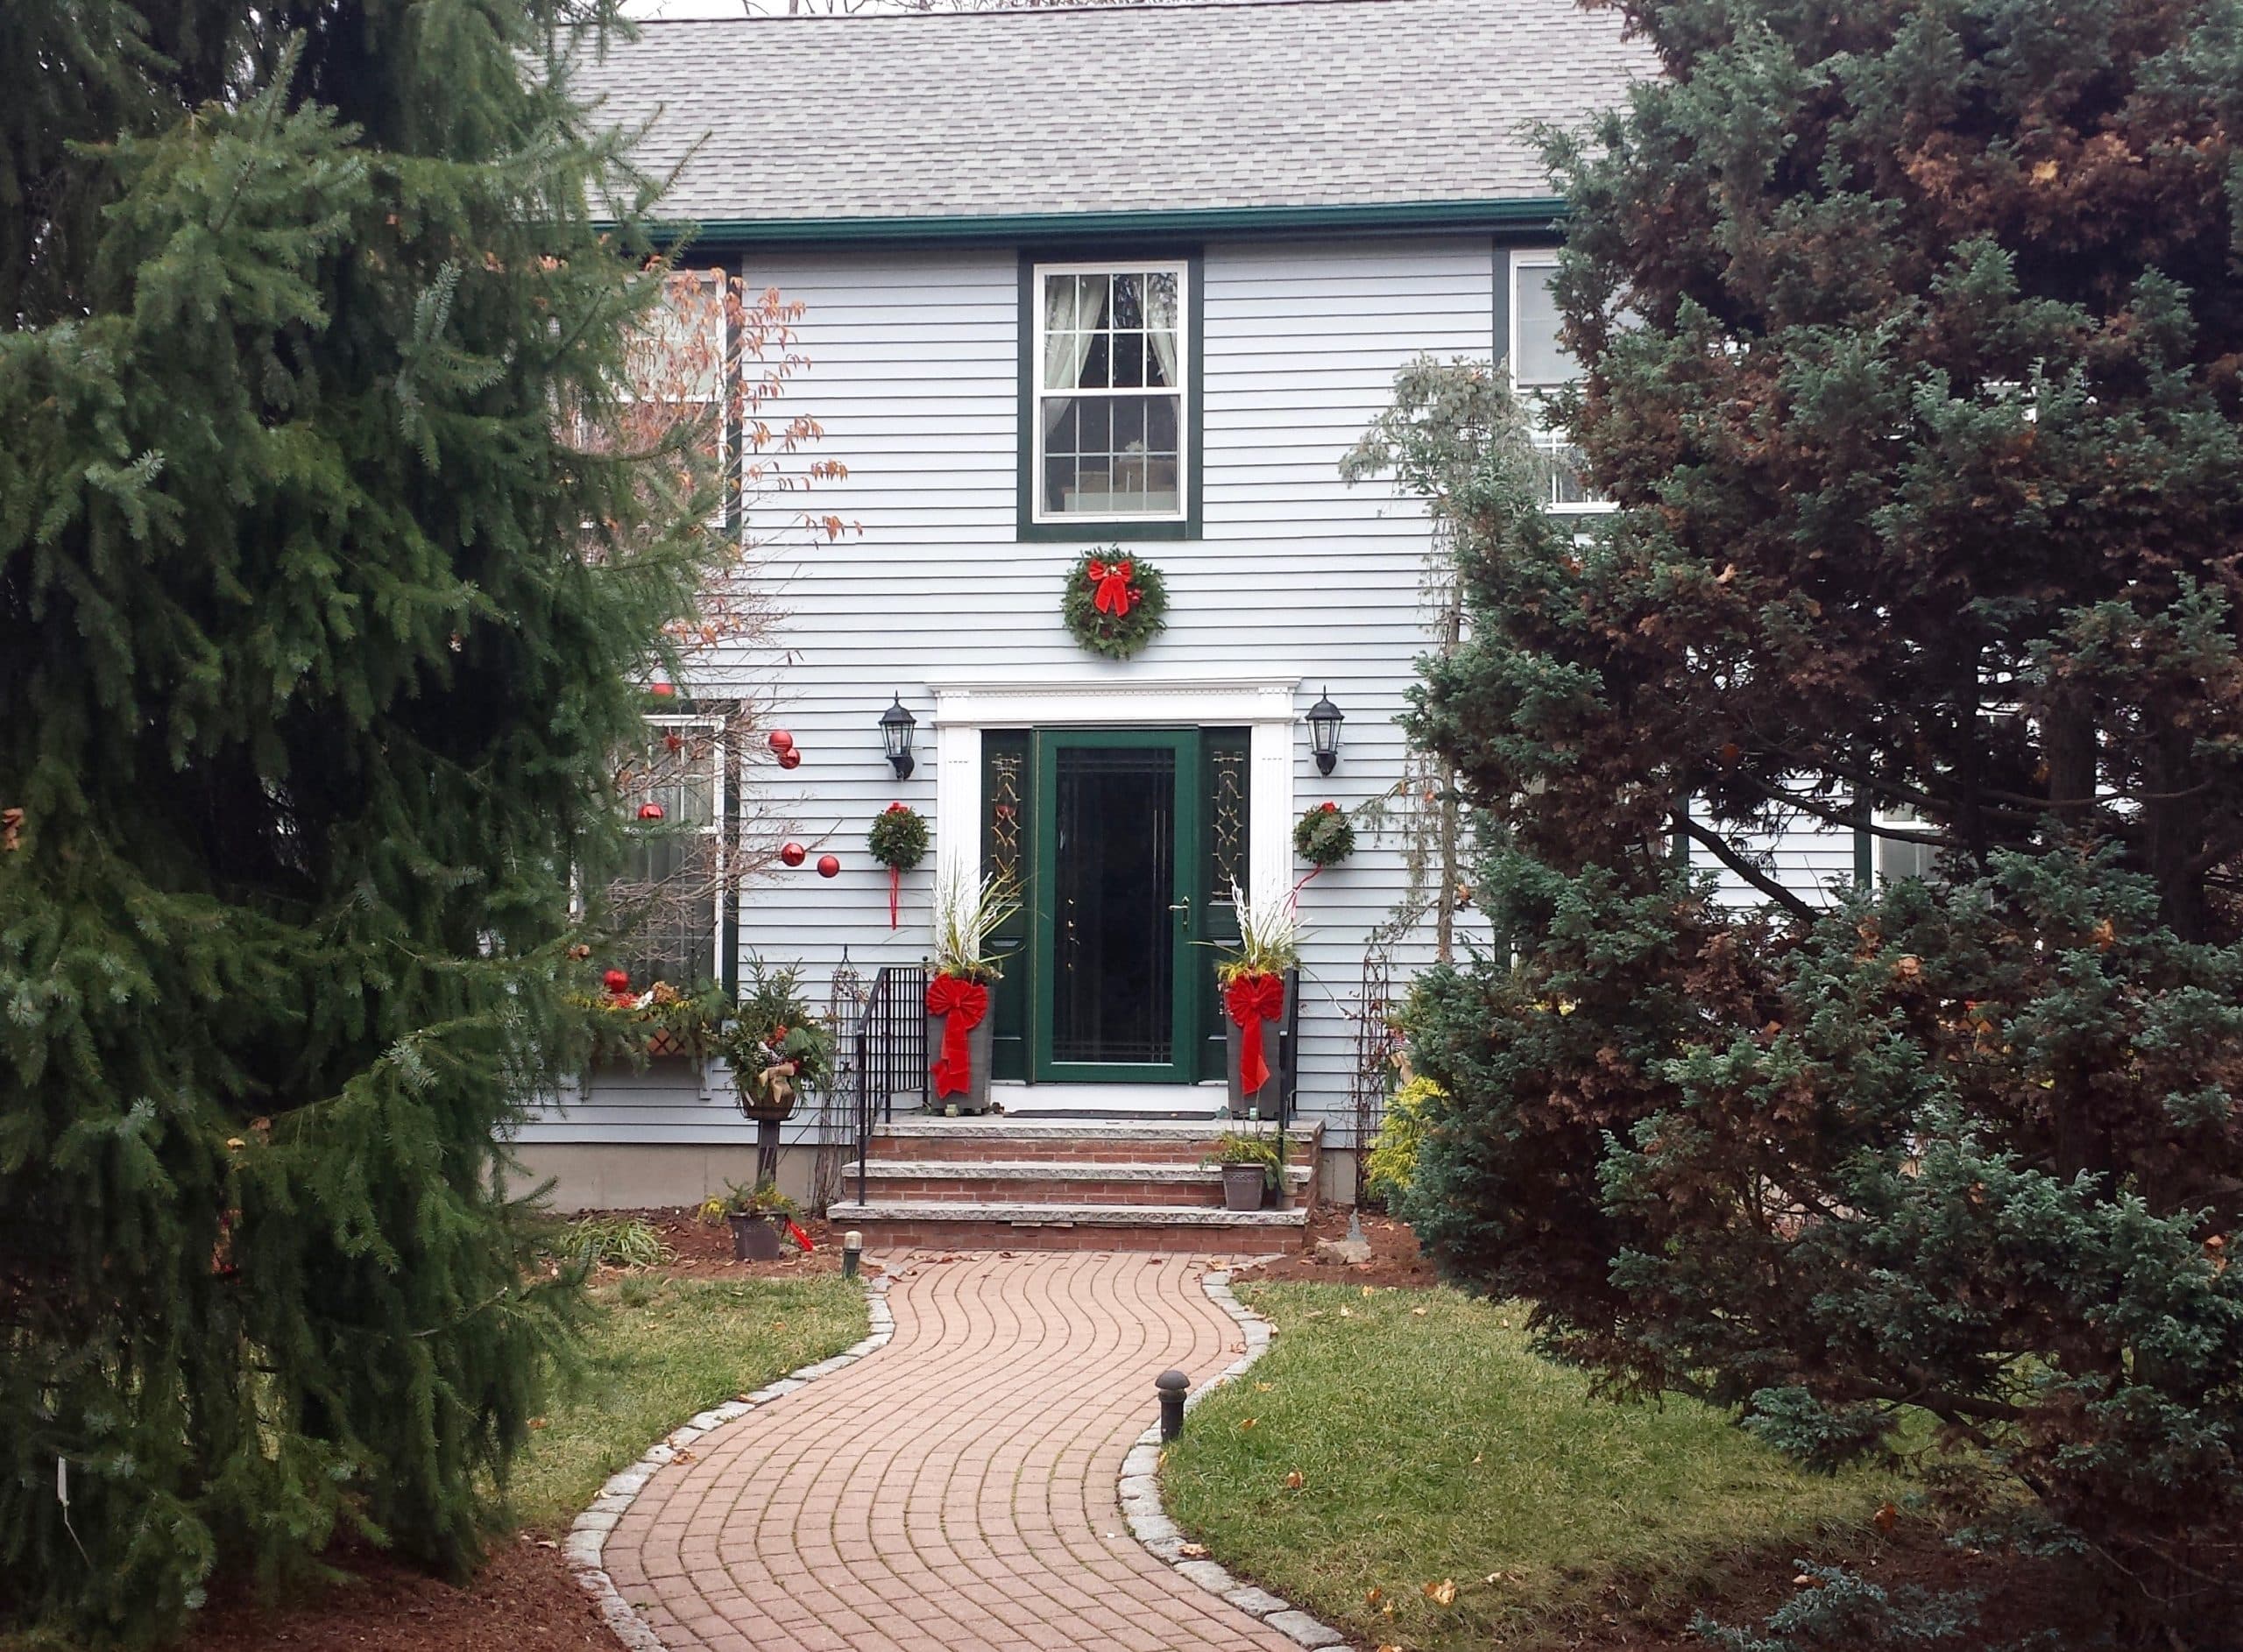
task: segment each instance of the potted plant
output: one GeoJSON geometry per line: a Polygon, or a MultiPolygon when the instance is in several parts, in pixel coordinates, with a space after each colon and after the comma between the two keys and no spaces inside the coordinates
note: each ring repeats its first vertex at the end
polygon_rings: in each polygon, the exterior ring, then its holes
{"type": "Polygon", "coordinates": [[[949,865],[938,874],[932,914],[933,953],[925,1004],[933,1110],[971,1114],[987,1112],[992,1035],[992,992],[1002,972],[985,951],[989,935],[1017,909],[1018,903],[1002,879],[980,878],[964,865],[949,865]]]}
{"type": "Polygon", "coordinates": [[[649,1060],[694,1058],[705,1055],[725,1017],[722,990],[712,985],[687,991],[659,978],[642,990],[634,985],[627,971],[613,968],[605,971],[599,994],[581,1001],[591,1022],[591,1059],[596,1063],[626,1062],[638,1066],[649,1060]]]}
{"type": "Polygon", "coordinates": [[[1282,1133],[1233,1131],[1219,1136],[1202,1163],[1221,1167],[1226,1209],[1235,1211],[1256,1211],[1263,1207],[1266,1195],[1282,1192],[1284,1164],[1284,1142],[1282,1133]]]}
{"type": "Polygon", "coordinates": [[[703,1209],[721,1217],[730,1225],[736,1260],[776,1260],[782,1253],[782,1230],[794,1221],[799,1207],[768,1179],[747,1188],[738,1183],[729,1183],[725,1195],[711,1200],[703,1209]]]}
{"type": "Polygon", "coordinates": [[[1282,1088],[1278,1068],[1283,1057],[1279,1036],[1286,1022],[1298,955],[1300,928],[1291,892],[1269,891],[1250,900],[1235,884],[1232,890],[1241,938],[1233,955],[1218,964],[1218,977],[1226,1022],[1229,1112],[1235,1117],[1256,1113],[1276,1117],[1282,1088]]]}
{"type": "Polygon", "coordinates": [[[800,987],[800,969],[771,970],[761,960],[754,960],[748,989],[711,1040],[711,1049],[725,1058],[734,1074],[739,1104],[745,1116],[760,1122],[780,1122],[790,1117],[804,1091],[826,1087],[832,1077],[833,1051],[831,1033],[815,1016],[800,987]]]}

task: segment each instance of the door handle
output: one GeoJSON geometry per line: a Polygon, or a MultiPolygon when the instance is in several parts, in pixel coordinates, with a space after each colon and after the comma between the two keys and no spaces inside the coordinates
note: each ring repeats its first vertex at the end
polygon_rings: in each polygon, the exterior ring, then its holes
{"type": "Polygon", "coordinates": [[[1183,912],[1188,914],[1192,904],[1188,895],[1179,901],[1169,905],[1168,909],[1172,912],[1183,912]]]}

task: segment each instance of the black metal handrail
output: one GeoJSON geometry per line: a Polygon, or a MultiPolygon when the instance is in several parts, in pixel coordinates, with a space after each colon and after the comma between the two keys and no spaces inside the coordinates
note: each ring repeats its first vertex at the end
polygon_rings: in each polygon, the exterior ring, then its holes
{"type": "Polygon", "coordinates": [[[881,965],[864,1004],[854,1036],[855,1110],[858,1203],[866,1199],[870,1142],[877,1124],[892,1122],[895,1099],[899,1093],[913,1097],[923,1106],[930,1080],[925,1012],[928,972],[923,965],[881,965]]]}

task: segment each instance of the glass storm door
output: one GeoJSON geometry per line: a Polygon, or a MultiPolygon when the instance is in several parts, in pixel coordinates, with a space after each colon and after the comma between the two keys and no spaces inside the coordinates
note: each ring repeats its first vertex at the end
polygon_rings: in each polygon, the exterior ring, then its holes
{"type": "Polygon", "coordinates": [[[1194,1027],[1199,971],[1208,966],[1194,943],[1199,844],[1199,731],[1039,731],[1036,755],[1036,1076],[1041,1081],[1192,1082],[1199,1075],[1194,1027]]]}

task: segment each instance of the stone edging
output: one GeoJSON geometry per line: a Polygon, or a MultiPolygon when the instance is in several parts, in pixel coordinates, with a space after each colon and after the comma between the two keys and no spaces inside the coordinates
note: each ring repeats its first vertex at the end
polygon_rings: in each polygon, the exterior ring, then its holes
{"type": "Polygon", "coordinates": [[[663,1643],[619,1592],[603,1565],[605,1541],[656,1472],[676,1458],[680,1451],[715,1430],[880,1350],[892,1339],[895,1322],[885,1299],[892,1277],[884,1271],[865,1281],[869,1324],[868,1336],[836,1356],[801,1368],[754,1393],[704,1411],[672,1430],[628,1467],[610,1477],[591,1505],[573,1521],[564,1548],[565,1557],[580,1585],[593,1597],[604,1620],[628,1652],[666,1652],[663,1643]]]}
{"type": "MultiPolygon", "coordinates": [[[[1185,1557],[1183,1530],[1164,1512],[1158,1479],[1162,1445],[1157,1424],[1144,1430],[1123,1460],[1119,1488],[1121,1506],[1133,1536],[1150,1552],[1182,1576],[1308,1648],[1320,1648],[1347,1645],[1349,1637],[1267,1591],[1240,1580],[1213,1559],[1185,1557]]],[[[1245,1346],[1242,1356],[1194,1389],[1186,1399],[1187,1412],[1214,1389],[1243,1373],[1266,1352],[1276,1327],[1240,1303],[1230,1289],[1228,1271],[1216,1270],[1203,1276],[1204,1293],[1242,1328],[1245,1346]]]]}

